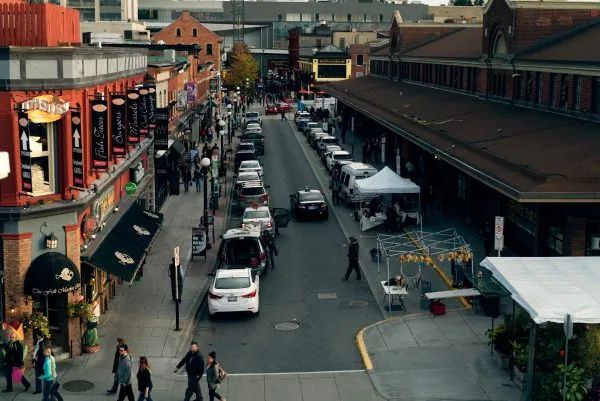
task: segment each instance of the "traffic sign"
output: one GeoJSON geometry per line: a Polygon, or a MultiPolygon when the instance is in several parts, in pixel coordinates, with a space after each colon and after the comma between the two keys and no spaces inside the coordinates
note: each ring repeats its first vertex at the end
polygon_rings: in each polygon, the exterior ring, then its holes
{"type": "Polygon", "coordinates": [[[495,250],[500,251],[503,249],[504,245],[504,217],[502,216],[496,216],[495,219],[495,226],[494,233],[495,231],[494,248],[495,250]]]}
{"type": "Polygon", "coordinates": [[[180,264],[180,249],[179,247],[175,247],[173,251],[174,259],[175,266],[179,266],[180,264]]]}

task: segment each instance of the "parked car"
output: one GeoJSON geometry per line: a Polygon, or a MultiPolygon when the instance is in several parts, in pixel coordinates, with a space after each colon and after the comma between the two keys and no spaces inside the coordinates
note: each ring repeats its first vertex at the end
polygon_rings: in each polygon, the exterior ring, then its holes
{"type": "Polygon", "coordinates": [[[304,189],[296,192],[290,195],[290,207],[292,215],[297,218],[308,217],[321,217],[327,220],[329,210],[323,194],[318,190],[307,187],[304,189]]]}
{"type": "Polygon", "coordinates": [[[309,134],[308,135],[307,140],[311,147],[316,148],[316,143],[320,138],[324,137],[329,136],[329,134],[325,132],[320,128],[313,128],[309,134]]]}
{"type": "Polygon", "coordinates": [[[244,125],[248,124],[251,121],[253,121],[258,122],[262,127],[262,121],[259,113],[255,111],[251,111],[246,113],[243,121],[244,125]]]}
{"type": "Polygon", "coordinates": [[[258,173],[259,176],[262,180],[263,176],[263,169],[258,160],[246,160],[242,162],[241,163],[238,169],[238,173],[249,172],[254,172],[258,173]]]}
{"type": "Polygon", "coordinates": [[[237,175],[237,177],[234,186],[234,199],[238,199],[237,198],[239,194],[240,190],[245,182],[252,181],[261,181],[261,180],[258,173],[254,171],[250,171],[246,172],[243,172],[237,175]]]}
{"type": "Polygon", "coordinates": [[[316,148],[319,155],[322,155],[328,145],[337,145],[338,141],[336,137],[334,136],[324,136],[326,137],[322,137],[317,141],[316,142],[316,148]]]}
{"type": "Polygon", "coordinates": [[[269,262],[268,257],[267,247],[261,236],[260,230],[256,228],[229,229],[222,237],[218,253],[217,269],[244,269],[248,268],[252,269],[252,273],[257,275],[266,274],[269,262]]]}
{"type": "Polygon", "coordinates": [[[287,103],[281,102],[280,104],[279,102],[278,108],[279,112],[286,112],[286,113],[291,111],[292,109],[292,107],[287,103]]]}
{"type": "Polygon", "coordinates": [[[350,152],[345,151],[341,150],[342,151],[333,151],[328,153],[326,157],[326,167],[327,171],[331,172],[334,162],[340,160],[346,160],[350,161],[352,160],[352,156],[350,152]]]}
{"type": "Polygon", "coordinates": [[[302,131],[305,136],[307,136],[310,131],[310,129],[315,128],[320,128],[321,126],[320,124],[316,122],[310,121],[304,127],[302,131]]]}
{"type": "Polygon", "coordinates": [[[321,160],[324,164],[325,162],[326,154],[330,152],[339,150],[343,150],[341,146],[337,145],[327,145],[321,154],[321,160]]]}
{"type": "Polygon", "coordinates": [[[310,113],[306,112],[303,112],[299,114],[299,115],[296,122],[299,130],[302,130],[307,123],[311,121],[311,118],[310,113]]]}
{"type": "Polygon", "coordinates": [[[238,171],[239,167],[243,161],[252,160],[257,160],[257,153],[253,143],[248,143],[247,144],[252,146],[250,147],[246,145],[241,149],[239,147],[234,156],[234,171],[238,171]]]}
{"type": "Polygon", "coordinates": [[[208,293],[208,314],[213,317],[216,313],[231,312],[249,312],[255,315],[259,313],[260,276],[252,272],[252,268],[245,268],[241,269],[221,269],[216,271],[214,278],[208,293]]]}
{"type": "Polygon", "coordinates": [[[262,128],[259,123],[255,122],[249,122],[251,123],[247,124],[244,130],[244,132],[255,132],[262,133],[262,128]]]}
{"type": "Polygon", "coordinates": [[[269,207],[265,206],[252,205],[245,209],[242,218],[242,228],[246,228],[252,226],[259,227],[261,232],[267,231],[272,234],[275,232],[275,222],[271,215],[269,207]]]}
{"type": "Polygon", "coordinates": [[[357,162],[348,164],[342,167],[339,177],[340,187],[339,197],[347,204],[355,203],[359,201],[371,200],[370,199],[366,199],[364,195],[360,196],[359,195],[356,188],[356,181],[363,179],[368,178],[378,173],[376,168],[369,164],[359,163],[357,162]]]}
{"type": "Polygon", "coordinates": [[[247,181],[242,184],[237,201],[238,210],[242,210],[255,204],[260,205],[269,206],[269,195],[266,190],[270,187],[265,185],[260,181],[247,181]]]}
{"type": "Polygon", "coordinates": [[[264,146],[264,137],[261,132],[255,131],[245,131],[243,135],[241,136],[240,140],[244,142],[249,142],[253,143],[257,154],[260,155],[265,155],[264,146]]]}
{"type": "Polygon", "coordinates": [[[265,108],[265,115],[271,115],[275,114],[275,115],[279,113],[279,109],[277,105],[275,104],[268,104],[265,108]]]}

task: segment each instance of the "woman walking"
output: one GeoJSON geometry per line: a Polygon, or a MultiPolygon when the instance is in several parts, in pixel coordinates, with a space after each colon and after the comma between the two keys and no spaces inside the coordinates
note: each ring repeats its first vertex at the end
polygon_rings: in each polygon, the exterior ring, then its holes
{"type": "Polygon", "coordinates": [[[35,347],[33,353],[33,360],[35,375],[35,390],[32,394],[41,394],[43,387],[43,381],[38,378],[44,375],[45,354],[44,354],[47,344],[46,340],[40,332],[36,330],[36,335],[35,333],[36,340],[35,347]]]}
{"type": "Polygon", "coordinates": [[[223,401],[227,401],[219,395],[216,391],[218,387],[217,378],[218,380],[218,364],[216,360],[216,353],[213,351],[208,354],[207,361],[206,375],[209,393],[209,401],[213,401],[216,399],[223,401]]]}
{"type": "Polygon", "coordinates": [[[139,368],[137,374],[138,386],[139,394],[138,401],[143,401],[145,400],[152,401],[151,394],[152,386],[151,373],[148,361],[146,357],[142,356],[139,360],[139,368]]]}
{"type": "Polygon", "coordinates": [[[45,359],[43,369],[43,374],[39,378],[43,383],[43,396],[42,401],[52,401],[54,397],[59,401],[63,401],[62,396],[58,392],[58,384],[56,381],[57,376],[56,371],[56,363],[53,354],[51,346],[47,346],[44,350],[45,359]]]}

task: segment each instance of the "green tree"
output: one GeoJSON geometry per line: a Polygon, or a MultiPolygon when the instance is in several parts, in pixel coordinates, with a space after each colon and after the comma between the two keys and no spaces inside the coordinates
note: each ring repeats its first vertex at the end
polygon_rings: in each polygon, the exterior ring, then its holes
{"type": "Polygon", "coordinates": [[[230,54],[229,63],[230,67],[225,79],[228,87],[230,88],[234,88],[238,86],[242,88],[245,86],[247,78],[252,88],[258,74],[258,65],[249,51],[247,45],[243,44],[235,44],[230,54]]]}
{"type": "Polygon", "coordinates": [[[451,0],[450,3],[450,5],[455,6],[473,6],[473,4],[472,0],[451,0]]]}

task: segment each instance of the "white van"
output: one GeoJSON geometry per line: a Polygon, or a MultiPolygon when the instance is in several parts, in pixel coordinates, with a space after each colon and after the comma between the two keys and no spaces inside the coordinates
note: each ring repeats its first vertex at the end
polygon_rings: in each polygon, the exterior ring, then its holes
{"type": "Polygon", "coordinates": [[[346,204],[355,203],[361,200],[368,200],[368,196],[360,196],[359,198],[356,188],[356,181],[362,179],[370,177],[376,174],[378,170],[370,164],[358,163],[351,163],[342,167],[339,180],[340,180],[340,197],[346,204]]]}

